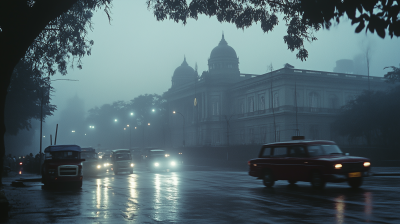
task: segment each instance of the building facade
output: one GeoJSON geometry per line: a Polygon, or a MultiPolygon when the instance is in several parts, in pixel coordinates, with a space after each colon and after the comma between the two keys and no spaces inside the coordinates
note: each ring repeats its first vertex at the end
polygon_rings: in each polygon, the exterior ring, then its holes
{"type": "Polygon", "coordinates": [[[180,113],[171,114],[169,121],[173,146],[178,147],[182,146],[219,145],[262,144],[272,142],[290,140],[293,135],[303,135],[308,139],[324,139],[341,141],[330,129],[335,116],[343,105],[368,89],[368,82],[371,90],[383,90],[387,88],[384,78],[351,74],[296,69],[289,66],[261,75],[239,73],[239,60],[234,49],[229,46],[223,35],[221,41],[211,52],[208,62],[208,69],[199,76],[196,70],[188,65],[185,58],[181,66],[176,69],[172,78],[172,87],[163,94],[168,101],[169,109],[180,113]]]}

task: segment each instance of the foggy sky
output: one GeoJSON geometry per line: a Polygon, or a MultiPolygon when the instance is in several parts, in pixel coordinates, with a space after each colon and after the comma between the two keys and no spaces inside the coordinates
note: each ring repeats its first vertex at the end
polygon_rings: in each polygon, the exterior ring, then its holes
{"type": "MultiPolygon", "coordinates": [[[[366,34],[364,30],[359,34],[354,33],[355,26],[351,26],[349,22],[342,19],[342,23],[327,30],[321,30],[316,33],[317,41],[304,44],[309,53],[307,61],[303,62],[295,57],[297,52],[290,52],[282,39],[287,28],[281,19],[279,25],[271,33],[263,33],[259,24],[255,24],[250,29],[238,30],[234,24],[219,23],[215,17],[209,18],[201,15],[197,21],[190,19],[186,26],[169,21],[158,22],[152,14],[146,7],[145,1],[126,1],[119,0],[113,2],[112,19],[110,23],[104,11],[99,10],[93,15],[94,31],[89,33],[89,39],[95,40],[91,55],[83,58],[83,69],[69,69],[67,76],[55,75],[52,79],[66,78],[80,80],[76,82],[60,81],[51,82],[55,90],[51,103],[57,105],[58,109],[52,118],[47,120],[48,125],[61,119],[62,111],[67,108],[67,100],[77,96],[84,101],[84,110],[119,100],[129,101],[139,95],[149,93],[161,94],[171,88],[171,78],[175,69],[181,64],[185,55],[189,65],[194,68],[197,61],[199,74],[207,70],[207,61],[213,48],[217,46],[223,32],[229,45],[234,48],[239,58],[239,68],[242,73],[262,74],[267,71],[267,67],[271,62],[275,70],[282,68],[284,63],[288,63],[300,69],[332,71],[338,59],[353,59],[357,54],[362,54],[370,44],[371,63],[370,74],[374,76],[383,76],[387,71],[382,70],[386,66],[399,66],[400,60],[400,39],[387,37],[383,40],[375,34],[366,34]]],[[[55,127],[51,126],[52,133],[55,127]]]]}

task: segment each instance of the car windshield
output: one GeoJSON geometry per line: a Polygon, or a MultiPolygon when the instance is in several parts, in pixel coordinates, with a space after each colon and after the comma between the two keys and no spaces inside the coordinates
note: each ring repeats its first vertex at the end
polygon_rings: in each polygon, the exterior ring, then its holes
{"type": "Polygon", "coordinates": [[[116,160],[130,160],[130,154],[125,153],[121,154],[123,153],[119,154],[116,154],[116,160]]]}
{"type": "Polygon", "coordinates": [[[315,156],[330,155],[339,155],[343,154],[339,147],[336,145],[310,145],[312,146],[308,146],[308,152],[311,157],[315,156]]]}
{"type": "Polygon", "coordinates": [[[52,152],[48,153],[47,151],[46,155],[46,159],[79,159],[79,153],[81,152],[72,151],[74,152],[57,151],[56,152],[52,152]]]}
{"type": "Polygon", "coordinates": [[[86,159],[95,159],[97,158],[97,154],[94,152],[81,152],[81,158],[86,159]]]}

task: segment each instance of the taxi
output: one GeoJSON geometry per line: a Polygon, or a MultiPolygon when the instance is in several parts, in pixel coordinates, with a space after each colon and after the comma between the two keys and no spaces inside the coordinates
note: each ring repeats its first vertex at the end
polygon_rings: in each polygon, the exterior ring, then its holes
{"type": "Polygon", "coordinates": [[[369,158],[351,156],[342,152],[336,143],[332,141],[322,140],[304,140],[304,137],[295,136],[300,140],[295,140],[284,142],[279,142],[262,145],[258,158],[251,159],[248,163],[249,167],[249,175],[263,180],[263,184],[267,187],[272,187],[277,180],[287,180],[290,184],[294,184],[299,181],[303,181],[310,182],[313,188],[318,189],[324,188],[327,182],[347,182],[353,188],[359,188],[362,184],[363,178],[369,176],[371,164],[369,158]]]}

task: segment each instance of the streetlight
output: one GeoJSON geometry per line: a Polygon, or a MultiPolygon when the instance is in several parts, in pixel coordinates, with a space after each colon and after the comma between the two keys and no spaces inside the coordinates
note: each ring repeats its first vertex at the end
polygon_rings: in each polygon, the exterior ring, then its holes
{"type": "Polygon", "coordinates": [[[185,118],[183,114],[177,111],[173,111],[173,114],[176,114],[177,113],[181,115],[183,119],[183,147],[185,147],[185,118]]]}
{"type": "Polygon", "coordinates": [[[117,122],[119,120],[116,119],[113,121],[117,122]]]}

